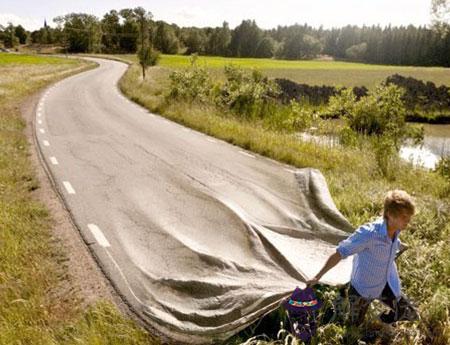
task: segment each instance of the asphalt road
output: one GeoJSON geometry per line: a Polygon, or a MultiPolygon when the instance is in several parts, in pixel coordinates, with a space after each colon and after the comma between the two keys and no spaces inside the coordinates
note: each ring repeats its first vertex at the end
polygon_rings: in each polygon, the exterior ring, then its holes
{"type": "MultiPolygon", "coordinates": [[[[117,82],[128,66],[117,61],[97,60],[99,67],[59,82],[45,93],[36,110],[36,135],[41,153],[57,187],[83,236],[116,289],[143,320],[169,337],[184,342],[203,343],[226,338],[277,306],[281,298],[317,272],[338,241],[346,236],[351,227],[337,211],[323,186],[323,177],[314,170],[298,170],[251,153],[229,144],[184,127],[153,114],[123,97],[117,87],[117,82]]],[[[325,282],[337,284],[348,280],[350,264],[346,261],[323,277],[325,282]]]]}

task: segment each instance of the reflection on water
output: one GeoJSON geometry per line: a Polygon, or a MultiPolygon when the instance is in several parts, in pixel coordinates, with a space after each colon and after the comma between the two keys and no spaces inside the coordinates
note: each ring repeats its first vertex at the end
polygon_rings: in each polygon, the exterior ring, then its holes
{"type": "Polygon", "coordinates": [[[433,169],[441,157],[450,157],[450,125],[430,125],[424,125],[425,133],[425,138],[422,146],[403,146],[400,152],[400,155],[403,159],[411,161],[414,165],[421,165],[427,168],[433,169]]]}
{"type": "Polygon", "coordinates": [[[402,158],[409,161],[415,165],[419,166],[419,165],[429,169],[434,169],[440,158],[440,157],[428,149],[424,147],[419,147],[405,146],[400,149],[399,155],[402,158]]]}
{"type": "MultiPolygon", "coordinates": [[[[400,153],[401,158],[410,161],[416,165],[420,165],[426,168],[433,169],[441,157],[450,157],[450,125],[434,125],[424,124],[425,136],[422,146],[410,146],[406,145],[401,148],[400,153]]],[[[329,136],[319,136],[306,133],[298,133],[299,138],[305,141],[308,141],[332,147],[339,144],[337,137],[329,136]]]]}

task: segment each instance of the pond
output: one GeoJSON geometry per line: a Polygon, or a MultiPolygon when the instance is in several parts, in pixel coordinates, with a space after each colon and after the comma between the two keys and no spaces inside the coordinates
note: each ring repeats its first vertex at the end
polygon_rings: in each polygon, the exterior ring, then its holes
{"type": "Polygon", "coordinates": [[[433,169],[441,157],[450,157],[450,125],[431,125],[427,124],[424,125],[425,133],[425,138],[422,146],[403,146],[400,152],[400,156],[404,159],[411,161],[417,165],[422,165],[427,168],[433,169]]]}
{"type": "MultiPolygon", "coordinates": [[[[411,162],[416,165],[421,165],[429,169],[434,169],[441,157],[450,157],[450,125],[438,125],[424,124],[425,136],[423,144],[419,146],[406,145],[401,148],[400,153],[400,157],[411,162]]],[[[317,136],[306,133],[298,133],[299,138],[306,141],[312,141],[324,145],[334,146],[339,144],[338,138],[331,136],[317,136]]],[[[339,120],[332,120],[338,123],[342,122],[339,120]]]]}

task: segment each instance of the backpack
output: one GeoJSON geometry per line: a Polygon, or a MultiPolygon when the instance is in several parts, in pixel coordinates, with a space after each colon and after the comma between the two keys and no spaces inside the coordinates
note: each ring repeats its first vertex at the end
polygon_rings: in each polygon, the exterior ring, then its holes
{"type": "Polygon", "coordinates": [[[317,319],[319,311],[322,305],[321,301],[316,296],[312,288],[308,287],[304,289],[296,288],[290,297],[285,300],[282,304],[287,313],[291,332],[294,336],[305,343],[309,343],[312,337],[316,334],[317,326],[317,319]]]}

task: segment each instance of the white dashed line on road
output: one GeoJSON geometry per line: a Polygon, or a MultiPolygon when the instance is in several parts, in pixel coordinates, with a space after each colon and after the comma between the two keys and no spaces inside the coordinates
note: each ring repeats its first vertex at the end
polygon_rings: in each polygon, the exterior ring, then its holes
{"type": "Polygon", "coordinates": [[[58,161],[57,161],[56,157],[50,157],[50,161],[51,161],[53,165],[58,165],[58,161]]]}
{"type": "Polygon", "coordinates": [[[66,189],[69,195],[70,194],[75,194],[75,191],[70,183],[71,182],[65,181],[63,181],[63,184],[66,189]]]}
{"type": "Polygon", "coordinates": [[[41,128],[39,129],[40,133],[44,134],[45,132],[45,130],[41,128]]]}
{"type": "Polygon", "coordinates": [[[88,224],[88,227],[91,232],[95,238],[98,244],[103,247],[110,247],[110,243],[109,242],[106,238],[103,233],[97,225],[93,224],[88,224]]]}
{"type": "Polygon", "coordinates": [[[247,156],[254,158],[256,157],[244,151],[239,151],[239,153],[240,153],[247,156]]]}
{"type": "Polygon", "coordinates": [[[38,124],[42,124],[42,120],[38,120],[38,124]]]}
{"type": "Polygon", "coordinates": [[[44,147],[45,146],[50,146],[50,144],[47,140],[43,140],[44,147]]]}

